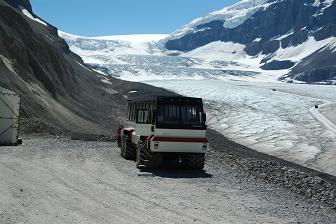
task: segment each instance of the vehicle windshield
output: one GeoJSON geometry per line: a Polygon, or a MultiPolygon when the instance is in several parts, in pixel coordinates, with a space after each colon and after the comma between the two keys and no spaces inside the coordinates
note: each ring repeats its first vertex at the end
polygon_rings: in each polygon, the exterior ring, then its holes
{"type": "Polygon", "coordinates": [[[203,111],[201,111],[199,107],[195,106],[181,106],[181,118],[182,124],[191,125],[194,127],[201,127],[202,125],[202,117],[203,111]]]}
{"type": "Polygon", "coordinates": [[[205,123],[203,120],[203,110],[202,106],[196,105],[184,105],[169,104],[165,105],[159,105],[157,113],[157,126],[164,128],[172,128],[177,129],[181,128],[200,129],[205,127],[205,123]]]}

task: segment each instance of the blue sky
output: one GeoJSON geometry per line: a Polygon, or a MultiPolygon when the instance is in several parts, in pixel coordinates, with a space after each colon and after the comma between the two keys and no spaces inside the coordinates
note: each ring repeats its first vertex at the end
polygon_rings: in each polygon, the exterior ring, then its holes
{"type": "Polygon", "coordinates": [[[34,12],[38,15],[57,27],[61,30],[66,32],[86,36],[94,36],[124,34],[159,34],[170,33],[193,20],[210,12],[220,9],[239,1],[237,0],[94,0],[54,0],[50,1],[42,0],[31,0],[34,12]]]}

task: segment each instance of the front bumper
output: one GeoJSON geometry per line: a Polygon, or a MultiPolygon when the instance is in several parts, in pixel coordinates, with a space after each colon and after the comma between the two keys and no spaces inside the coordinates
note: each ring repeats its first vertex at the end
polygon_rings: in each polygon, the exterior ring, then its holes
{"type": "Polygon", "coordinates": [[[193,139],[174,139],[170,140],[165,138],[163,142],[161,139],[156,139],[154,138],[150,143],[150,148],[152,152],[165,152],[186,153],[206,153],[209,149],[209,144],[207,140],[205,139],[201,140],[197,139],[193,141],[193,139]]]}

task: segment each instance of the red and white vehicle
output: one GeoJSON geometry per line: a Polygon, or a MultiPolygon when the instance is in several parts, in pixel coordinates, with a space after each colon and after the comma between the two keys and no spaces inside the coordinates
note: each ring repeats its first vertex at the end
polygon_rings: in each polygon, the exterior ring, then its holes
{"type": "Polygon", "coordinates": [[[160,165],[163,159],[179,159],[184,167],[190,169],[203,169],[204,166],[205,156],[209,146],[206,136],[206,115],[203,110],[203,104],[202,99],[198,98],[178,97],[157,97],[147,100],[136,100],[128,102],[126,121],[123,126],[118,129],[118,144],[121,149],[121,154],[124,159],[136,159],[136,164],[139,169],[155,169],[160,165]]]}

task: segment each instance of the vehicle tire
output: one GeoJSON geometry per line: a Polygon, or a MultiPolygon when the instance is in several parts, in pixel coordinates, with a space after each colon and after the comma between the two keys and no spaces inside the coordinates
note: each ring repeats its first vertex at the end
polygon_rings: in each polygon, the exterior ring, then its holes
{"type": "Polygon", "coordinates": [[[205,154],[186,154],[182,156],[182,165],[185,169],[202,170],[204,169],[205,158],[205,154]]]}
{"type": "Polygon", "coordinates": [[[141,141],[138,145],[138,149],[136,155],[136,165],[138,169],[143,170],[153,170],[159,168],[160,164],[161,166],[162,159],[162,155],[158,153],[153,153],[148,150],[146,144],[142,142],[141,141]]]}
{"type": "Polygon", "coordinates": [[[135,150],[131,142],[128,140],[124,138],[122,138],[121,143],[121,155],[124,159],[129,160],[134,160],[135,158],[135,150]]]}
{"type": "Polygon", "coordinates": [[[136,153],[136,167],[141,170],[145,168],[145,159],[146,161],[149,157],[144,154],[144,151],[145,144],[143,142],[139,142],[138,145],[138,147],[136,153]]]}
{"type": "Polygon", "coordinates": [[[151,159],[149,163],[146,165],[147,169],[154,170],[154,169],[158,169],[160,166],[162,162],[162,155],[159,153],[152,153],[151,155],[151,159]]]}
{"type": "Polygon", "coordinates": [[[117,144],[120,149],[121,147],[121,140],[118,136],[117,144]]]}

